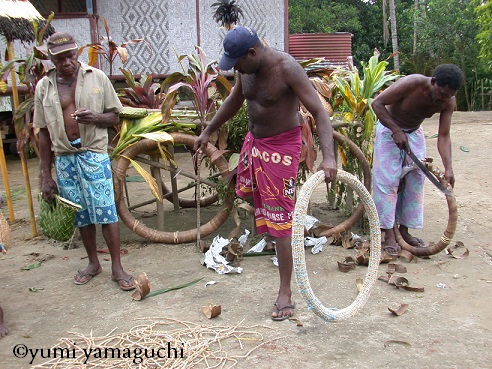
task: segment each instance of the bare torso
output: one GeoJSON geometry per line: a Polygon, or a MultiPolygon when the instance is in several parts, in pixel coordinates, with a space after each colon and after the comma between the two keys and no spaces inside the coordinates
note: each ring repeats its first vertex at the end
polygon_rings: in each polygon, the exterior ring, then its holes
{"type": "Polygon", "coordinates": [[[414,129],[419,127],[424,120],[444,110],[449,103],[449,100],[443,103],[435,102],[430,90],[430,78],[419,75],[416,75],[411,77],[415,78],[414,85],[409,87],[403,97],[402,97],[397,101],[386,107],[395,123],[400,127],[404,129],[414,129]]]}
{"type": "Polygon", "coordinates": [[[249,117],[249,129],[254,137],[270,137],[292,129],[300,125],[300,121],[298,112],[299,100],[294,92],[286,83],[284,77],[284,63],[289,63],[296,62],[288,55],[269,48],[270,56],[268,62],[269,66],[254,74],[240,74],[243,95],[247,101],[249,117]]]}
{"type": "Polygon", "coordinates": [[[76,110],[75,99],[75,94],[76,82],[74,82],[70,85],[61,83],[57,83],[58,93],[60,99],[60,103],[62,108],[65,127],[65,131],[69,140],[74,141],[80,137],[80,133],[79,129],[78,124],[72,115],[76,110]]]}

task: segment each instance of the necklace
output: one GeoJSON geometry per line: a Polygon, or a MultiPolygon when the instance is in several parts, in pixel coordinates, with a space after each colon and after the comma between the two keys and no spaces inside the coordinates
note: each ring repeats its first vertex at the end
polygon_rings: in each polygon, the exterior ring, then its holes
{"type": "Polygon", "coordinates": [[[69,87],[71,87],[71,85],[72,85],[75,80],[76,82],[77,77],[74,78],[70,81],[66,82],[68,81],[63,81],[59,78],[57,78],[57,84],[66,85],[69,87]]]}
{"type": "Polygon", "coordinates": [[[79,69],[77,67],[77,71],[75,73],[74,79],[73,77],[72,80],[68,81],[63,80],[63,77],[60,77],[57,73],[57,84],[67,85],[69,87],[77,80],[78,74],[79,69]]]}

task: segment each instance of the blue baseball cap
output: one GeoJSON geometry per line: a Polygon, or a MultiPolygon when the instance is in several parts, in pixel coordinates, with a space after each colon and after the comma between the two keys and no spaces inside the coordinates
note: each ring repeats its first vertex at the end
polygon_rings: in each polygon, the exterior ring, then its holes
{"type": "Polygon", "coordinates": [[[219,69],[224,70],[229,70],[234,67],[238,59],[247,53],[249,49],[253,47],[258,43],[259,39],[255,30],[249,27],[237,26],[226,34],[223,42],[224,52],[218,64],[219,69]]]}

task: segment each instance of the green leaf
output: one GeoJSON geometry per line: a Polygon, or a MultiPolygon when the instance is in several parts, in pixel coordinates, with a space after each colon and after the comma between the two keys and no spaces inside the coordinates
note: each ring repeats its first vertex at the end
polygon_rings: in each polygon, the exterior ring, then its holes
{"type": "Polygon", "coordinates": [[[469,152],[469,149],[464,146],[460,146],[460,149],[464,152],[469,152]]]}
{"type": "Polygon", "coordinates": [[[434,134],[432,135],[425,135],[425,137],[429,139],[436,138],[438,137],[438,134],[434,134]]]}
{"type": "Polygon", "coordinates": [[[45,289],[41,287],[37,288],[39,287],[31,287],[30,286],[29,291],[33,292],[37,292],[41,290],[43,290],[45,289]]]}
{"type": "Polygon", "coordinates": [[[136,161],[126,157],[130,162],[136,171],[144,178],[152,193],[159,201],[162,201],[162,197],[159,190],[156,179],[136,162],[136,161]]]}
{"type": "Polygon", "coordinates": [[[169,133],[162,131],[157,131],[155,132],[151,132],[147,133],[137,134],[134,136],[150,139],[159,142],[173,143],[173,138],[169,133]]]}
{"type": "Polygon", "coordinates": [[[28,265],[22,267],[21,270],[29,270],[34,269],[40,267],[42,263],[41,261],[38,261],[32,264],[28,265]]]}
{"type": "Polygon", "coordinates": [[[233,171],[238,166],[240,155],[237,153],[233,153],[230,158],[229,161],[229,171],[233,171]]]}
{"type": "Polygon", "coordinates": [[[149,294],[146,295],[144,299],[175,290],[181,289],[192,285],[202,280],[204,278],[199,278],[201,279],[197,279],[188,283],[173,287],[162,289],[157,290],[149,293],[149,294]]]}
{"type": "Polygon", "coordinates": [[[8,87],[7,83],[2,80],[0,80],[0,92],[5,93],[7,91],[7,87],[8,87]]]}

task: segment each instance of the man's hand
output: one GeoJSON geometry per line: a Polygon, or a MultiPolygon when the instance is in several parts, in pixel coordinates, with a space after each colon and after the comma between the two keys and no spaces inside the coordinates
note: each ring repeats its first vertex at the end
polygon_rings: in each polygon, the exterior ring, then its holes
{"type": "Polygon", "coordinates": [[[447,181],[451,186],[453,188],[454,188],[455,180],[454,174],[452,170],[445,170],[444,176],[447,181]]]}
{"type": "Polygon", "coordinates": [[[209,141],[210,136],[204,130],[200,135],[195,142],[193,147],[193,151],[196,152],[203,153],[209,141]]]}
{"type": "Polygon", "coordinates": [[[410,152],[410,147],[408,143],[408,139],[406,134],[400,129],[392,134],[392,137],[395,143],[398,147],[399,149],[404,150],[408,153],[410,152]]]}
{"type": "Polygon", "coordinates": [[[95,124],[98,120],[98,114],[93,112],[93,111],[85,109],[84,110],[83,108],[76,111],[72,114],[72,116],[77,122],[77,123],[89,125],[87,124],[95,124]]]}
{"type": "Polygon", "coordinates": [[[52,202],[54,198],[54,194],[58,194],[58,190],[56,182],[51,178],[46,178],[48,179],[43,179],[42,184],[42,198],[47,202],[52,202]]]}
{"type": "Polygon", "coordinates": [[[317,170],[323,170],[325,174],[325,181],[328,183],[333,181],[336,180],[337,172],[337,166],[336,161],[333,157],[328,159],[324,159],[319,165],[317,170]]]}

